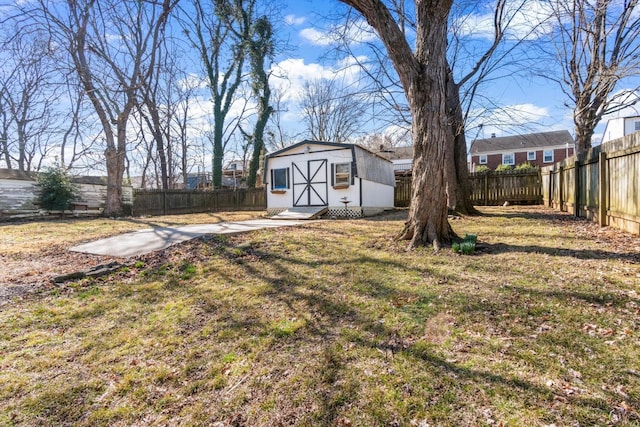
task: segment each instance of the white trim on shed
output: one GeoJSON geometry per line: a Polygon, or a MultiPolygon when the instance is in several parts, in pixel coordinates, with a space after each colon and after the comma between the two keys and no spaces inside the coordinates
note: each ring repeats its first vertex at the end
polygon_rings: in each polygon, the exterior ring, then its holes
{"type": "Polygon", "coordinates": [[[269,214],[276,214],[291,208],[318,207],[326,207],[330,216],[358,217],[372,215],[394,207],[394,197],[395,177],[392,162],[372,152],[354,144],[313,141],[306,140],[265,156],[264,177],[267,194],[267,210],[269,214]]]}

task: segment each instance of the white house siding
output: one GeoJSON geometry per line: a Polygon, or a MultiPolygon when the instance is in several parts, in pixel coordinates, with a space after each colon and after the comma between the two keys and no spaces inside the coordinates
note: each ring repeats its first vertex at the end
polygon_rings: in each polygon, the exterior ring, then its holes
{"type": "Polygon", "coordinates": [[[394,206],[394,187],[365,180],[362,180],[362,202],[365,216],[377,214],[385,210],[392,209],[394,206]]]}
{"type": "Polygon", "coordinates": [[[623,137],[625,133],[624,132],[624,118],[618,118],[614,119],[608,120],[603,137],[602,142],[607,142],[607,141],[623,137]]]}
{"type": "Polygon", "coordinates": [[[35,192],[35,181],[6,179],[0,179],[0,211],[13,211],[30,210],[37,209],[33,203],[36,197],[35,192]]]}
{"type": "Polygon", "coordinates": [[[636,122],[640,122],[640,116],[636,116],[632,117],[621,117],[612,119],[607,122],[603,136],[602,141],[603,143],[629,135],[636,132],[636,122]]]}
{"type": "Polygon", "coordinates": [[[395,186],[395,176],[392,168],[387,167],[389,161],[378,156],[357,146],[355,148],[356,156],[356,160],[358,172],[358,176],[366,180],[392,186],[395,186]]]}
{"type": "Polygon", "coordinates": [[[353,161],[353,152],[351,146],[345,147],[317,144],[310,142],[280,153],[273,157],[268,157],[267,168],[265,175],[267,196],[267,210],[269,214],[276,214],[294,206],[294,162],[304,168],[309,161],[315,161],[326,160],[326,205],[329,211],[327,215],[346,216],[355,217],[377,213],[385,209],[393,208],[395,182],[392,163],[356,146],[356,162],[357,174],[352,180],[352,184],[345,188],[333,188],[331,184],[331,165],[339,163],[349,163],[353,161]],[[277,191],[272,191],[271,170],[289,168],[289,189],[277,191]],[[391,183],[389,184],[377,183],[364,178],[364,176],[372,177],[391,183]],[[350,202],[345,205],[344,200],[350,202]]]}
{"type": "MultiPolygon", "coordinates": [[[[14,179],[0,178],[0,213],[5,214],[14,214],[23,211],[33,211],[38,209],[34,202],[36,202],[38,189],[35,180],[25,179],[14,179]]],[[[76,205],[83,205],[90,210],[95,210],[103,208],[106,199],[107,185],[80,183],[75,182],[79,199],[76,201],[76,205]]],[[[131,187],[126,186],[122,188],[122,202],[125,204],[132,204],[133,200],[133,192],[131,187]]]]}

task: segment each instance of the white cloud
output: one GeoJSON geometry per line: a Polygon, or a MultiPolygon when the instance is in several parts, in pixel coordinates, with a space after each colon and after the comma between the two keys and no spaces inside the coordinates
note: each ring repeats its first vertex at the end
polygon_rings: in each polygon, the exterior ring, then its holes
{"type": "Polygon", "coordinates": [[[190,73],[183,78],[177,82],[178,86],[183,90],[194,89],[198,88],[199,89],[204,89],[208,87],[208,82],[206,78],[196,74],[190,73]]]}
{"type": "Polygon", "coordinates": [[[473,139],[480,138],[488,138],[493,134],[500,136],[522,134],[541,131],[564,129],[563,123],[555,123],[551,125],[547,125],[553,118],[548,108],[534,105],[529,103],[517,104],[502,107],[492,111],[475,111],[471,113],[472,118],[467,127],[467,137],[469,144],[473,139]]]}
{"type": "Polygon", "coordinates": [[[303,24],[306,20],[306,17],[299,17],[292,14],[291,14],[284,16],[284,20],[287,25],[295,25],[295,26],[303,24]]]}
{"type": "Polygon", "coordinates": [[[336,41],[331,33],[326,32],[322,32],[313,28],[306,28],[301,30],[299,34],[302,38],[314,45],[321,46],[326,46],[330,45],[336,41]]]}
{"type": "MultiPolygon", "coordinates": [[[[283,94],[282,101],[286,102],[291,101],[297,101],[302,93],[305,83],[311,81],[319,79],[340,79],[346,84],[351,84],[355,82],[360,72],[360,68],[355,59],[350,57],[337,62],[331,66],[326,66],[316,63],[305,64],[304,59],[294,58],[287,59],[274,65],[272,69],[272,76],[270,80],[272,87],[280,91],[283,94]]],[[[367,57],[361,56],[356,59],[359,61],[366,61],[367,57]]]]}
{"type": "Polygon", "coordinates": [[[601,122],[606,124],[607,121],[614,118],[636,116],[640,115],[640,95],[633,89],[620,89],[609,97],[615,101],[612,103],[611,107],[615,107],[618,111],[608,114],[603,116],[601,122]]]}
{"type": "Polygon", "coordinates": [[[314,45],[321,46],[327,46],[345,40],[351,45],[369,42],[376,40],[377,36],[373,29],[363,20],[356,20],[343,25],[331,26],[324,30],[320,30],[313,28],[306,28],[300,31],[299,35],[305,40],[314,45]]]}
{"type": "Polygon", "coordinates": [[[407,125],[403,126],[399,125],[391,125],[382,130],[382,135],[387,136],[398,145],[411,145],[412,142],[411,137],[411,128],[407,125]]]}
{"type": "Polygon", "coordinates": [[[323,66],[317,63],[305,64],[304,59],[294,58],[290,58],[275,64],[272,68],[272,74],[270,80],[272,87],[280,91],[283,96],[282,100],[287,101],[296,100],[302,92],[305,82],[320,78],[331,78],[334,74],[333,70],[329,67],[323,66]]]}

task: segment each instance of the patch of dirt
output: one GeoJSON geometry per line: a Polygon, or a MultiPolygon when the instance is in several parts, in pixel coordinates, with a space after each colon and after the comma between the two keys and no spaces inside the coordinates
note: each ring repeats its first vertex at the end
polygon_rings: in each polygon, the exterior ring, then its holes
{"type": "Polygon", "coordinates": [[[88,270],[98,265],[119,260],[114,258],[71,252],[64,248],[53,248],[34,254],[24,255],[20,254],[8,255],[0,254],[0,307],[15,298],[23,297],[29,294],[49,288],[53,289],[55,286],[52,281],[55,276],[88,270]]]}

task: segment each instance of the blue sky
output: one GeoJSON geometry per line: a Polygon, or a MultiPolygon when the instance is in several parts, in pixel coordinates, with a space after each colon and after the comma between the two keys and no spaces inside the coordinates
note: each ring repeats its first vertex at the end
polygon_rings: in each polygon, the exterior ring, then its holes
{"type": "MultiPolygon", "coordinates": [[[[344,83],[357,87],[362,70],[354,66],[352,57],[332,54],[331,29],[342,24],[346,6],[337,0],[279,0],[271,5],[279,8],[281,21],[274,23],[281,39],[286,39],[290,49],[279,52],[272,65],[271,87],[283,92],[282,126],[289,137],[288,142],[296,142],[305,137],[299,109],[299,99],[304,83],[319,78],[331,79],[337,77],[344,83]]],[[[495,80],[483,88],[483,95],[502,109],[481,116],[466,128],[469,145],[474,138],[490,137],[492,133],[501,136],[551,130],[566,129],[573,133],[571,110],[566,104],[567,98],[556,84],[520,70],[520,73],[495,80]]],[[[202,75],[198,57],[186,47],[179,61],[193,73],[184,79],[184,84],[199,89],[189,103],[190,119],[189,136],[199,151],[193,155],[198,168],[210,169],[211,151],[207,133],[211,128],[211,96],[202,75]]],[[[491,36],[492,6],[495,0],[483,0],[477,3],[485,6],[463,14],[460,27],[466,38],[466,46],[470,51],[487,43],[491,36]]],[[[531,23],[544,9],[547,0],[527,0],[527,10],[516,16],[512,33],[521,36],[528,33],[531,23]]],[[[359,42],[377,40],[376,36],[362,19],[353,18],[360,24],[361,31],[352,31],[354,41],[351,46],[364,61],[371,53],[359,42]]],[[[391,134],[398,131],[398,126],[389,126],[383,111],[377,111],[375,118],[366,122],[358,136],[379,132],[391,134]]],[[[242,158],[242,137],[238,134],[232,137],[224,160],[242,158]]],[[[253,103],[246,87],[227,119],[240,118],[244,107],[253,103]]],[[[596,130],[594,142],[598,141],[606,123],[606,116],[596,130]]],[[[617,114],[621,116],[638,115],[633,107],[617,114]]],[[[85,130],[99,141],[100,128],[85,130]]],[[[180,39],[181,30],[177,25],[173,35],[180,39]]],[[[549,73],[554,74],[552,64],[549,64],[549,73]]],[[[0,15],[6,10],[0,5],[0,15]]]]}
{"type": "MultiPolygon", "coordinates": [[[[515,76],[502,78],[488,85],[484,90],[484,95],[513,115],[509,118],[503,117],[505,112],[497,112],[478,120],[484,124],[481,130],[468,130],[468,138],[479,137],[488,137],[494,132],[497,136],[550,130],[567,129],[573,134],[573,124],[570,107],[566,107],[567,99],[557,84],[540,77],[536,78],[525,72],[521,72],[515,76]],[[503,123],[499,127],[491,123],[503,123]]],[[[295,49],[276,58],[275,65],[290,77],[286,87],[292,101],[304,80],[320,77],[328,78],[338,69],[344,69],[346,58],[336,58],[326,55],[331,47],[327,35],[330,27],[337,22],[324,18],[338,15],[346,7],[336,0],[331,1],[289,0],[282,13],[286,22],[285,30],[291,44],[295,49]]],[[[475,12],[465,20],[464,28],[471,43],[483,43],[492,35],[490,26],[492,17],[490,6],[475,12]]],[[[532,1],[524,12],[516,18],[513,32],[520,35],[525,34],[530,30],[529,23],[545,12],[543,2],[532,1]]],[[[300,125],[295,116],[295,107],[291,107],[285,122],[294,127],[300,125]]],[[[598,141],[606,123],[606,117],[597,128],[594,142],[598,141]]],[[[622,116],[636,114],[635,109],[628,109],[617,114],[622,116]]],[[[341,73],[358,73],[355,69],[341,73]]],[[[477,121],[469,126],[473,128],[478,125],[477,121]]]]}

